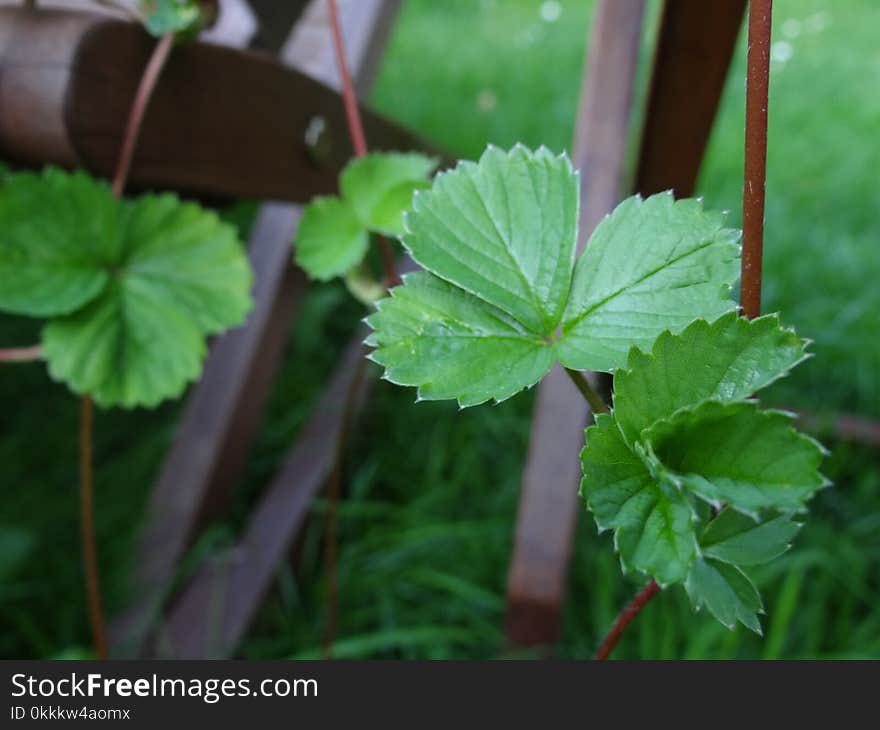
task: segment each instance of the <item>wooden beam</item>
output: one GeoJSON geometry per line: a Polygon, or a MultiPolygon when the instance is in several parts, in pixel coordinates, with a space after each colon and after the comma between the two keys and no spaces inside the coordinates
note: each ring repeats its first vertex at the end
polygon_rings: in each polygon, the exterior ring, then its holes
{"type": "MultiPolygon", "coordinates": [[[[166,458],[148,508],[134,581],[136,601],[114,622],[111,637],[116,655],[137,655],[167,598],[180,559],[199,528],[210,517],[219,513],[231,488],[240,475],[263,413],[297,303],[304,292],[305,276],[291,266],[291,241],[301,214],[301,207],[282,203],[263,204],[251,235],[250,258],[256,274],[255,307],[246,324],[216,340],[200,381],[189,398],[178,428],[178,434],[166,458]]],[[[341,17],[346,33],[354,22],[379,31],[378,25],[391,22],[383,0],[366,0],[356,6],[347,6],[341,17]],[[372,8],[372,14],[364,16],[363,7],[372,8]],[[349,13],[347,7],[357,7],[357,13],[349,13]]],[[[298,29],[294,29],[282,55],[291,63],[312,58],[312,46],[303,42],[298,29]]],[[[377,52],[370,33],[362,33],[363,42],[353,45],[355,69],[377,52]]],[[[366,87],[372,79],[366,73],[359,74],[359,82],[366,87]]],[[[330,44],[329,28],[325,27],[325,43],[330,44]]],[[[313,0],[313,4],[324,5],[324,0],[313,0]]],[[[335,97],[341,110],[341,98],[335,97]]]]}
{"type": "Polygon", "coordinates": [[[711,2],[695,2],[691,0],[667,0],[664,6],[654,58],[653,71],[645,113],[641,147],[633,189],[645,195],[672,189],[678,198],[692,195],[721,97],[747,4],[746,0],[715,0],[711,2]]]}
{"type": "MultiPolygon", "coordinates": [[[[582,398],[561,367],[556,366],[538,387],[529,448],[525,465],[513,553],[508,581],[507,638],[511,645],[549,647],[556,641],[578,508],[577,485],[580,478],[579,453],[583,443],[583,430],[592,417],[582,398]]],[[[574,140],[574,165],[582,172],[579,230],[579,251],[600,219],[612,210],[620,196],[644,9],[644,0],[600,0],[595,12],[574,140]]]]}
{"type": "Polygon", "coordinates": [[[373,379],[361,377],[365,368],[363,339],[366,333],[360,332],[348,346],[326,391],[314,409],[312,417],[296,441],[279,473],[273,478],[251,517],[242,537],[227,554],[214,557],[202,566],[174,603],[166,621],[160,626],[152,651],[155,656],[183,659],[227,658],[234,652],[273,581],[279,566],[290,553],[290,548],[310,509],[313,500],[325,484],[332,467],[348,394],[355,388],[357,402],[362,404],[373,379]]]}
{"type": "MultiPolygon", "coordinates": [[[[202,196],[243,197],[304,202],[319,194],[334,192],[339,171],[351,155],[344,112],[336,90],[301,71],[283,65],[268,56],[206,43],[194,43],[175,47],[148,108],[130,174],[132,187],[166,188],[202,196]],[[318,144],[306,143],[317,135],[318,144]]],[[[155,40],[135,24],[96,14],[0,7],[0,156],[20,164],[82,166],[103,177],[112,174],[131,100],[155,40]]],[[[364,125],[375,149],[427,149],[427,145],[403,129],[364,108],[364,125]]],[[[381,11],[386,18],[386,6],[374,0],[347,5],[347,14],[359,23],[381,11]]],[[[371,33],[361,38],[365,65],[375,63],[375,54],[366,53],[371,33]]],[[[314,56],[289,50],[302,66],[314,64],[314,56]]],[[[307,47],[303,41],[290,47],[307,47]]]]}

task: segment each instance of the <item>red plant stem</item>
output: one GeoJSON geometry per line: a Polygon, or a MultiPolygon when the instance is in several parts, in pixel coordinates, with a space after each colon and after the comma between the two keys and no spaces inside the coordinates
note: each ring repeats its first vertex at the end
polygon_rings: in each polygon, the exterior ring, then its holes
{"type": "Polygon", "coordinates": [[[129,115],[124,133],[122,146],[118,159],[112,185],[114,195],[118,197],[122,195],[126,184],[134,152],[136,146],[144,116],[156,84],[173,46],[174,34],[170,32],[162,35],[155,47],[141,78],[129,115]]]}
{"type": "MultiPolygon", "coordinates": [[[[367,154],[368,149],[353,83],[345,53],[345,48],[336,0],[327,0],[336,58],[342,84],[342,96],[348,124],[349,132],[354,152],[357,157],[361,157],[367,154]]],[[[396,270],[392,249],[385,237],[379,235],[378,239],[385,272],[386,283],[388,287],[400,285],[401,280],[396,270]]]]}
{"type": "MultiPolygon", "coordinates": [[[[104,628],[105,624],[101,603],[99,574],[94,526],[94,497],[92,457],[93,405],[90,396],[84,396],[81,401],[80,436],[80,518],[84,568],[89,616],[95,653],[99,659],[107,659],[107,648],[104,628]]],[[[133,155],[145,113],[159,77],[172,48],[174,39],[173,33],[166,33],[156,44],[140,81],[123,134],[123,141],[112,183],[114,197],[121,197],[126,185],[133,155]]]]}
{"type": "Polygon", "coordinates": [[[600,645],[594,656],[594,660],[604,660],[608,659],[624,631],[629,624],[639,613],[642,609],[660,589],[656,581],[651,580],[632,600],[620,613],[606,636],[600,645]]]}
{"type": "Polygon", "coordinates": [[[94,510],[92,462],[92,432],[93,410],[91,397],[86,396],[81,399],[80,430],[80,517],[83,563],[86,585],[89,618],[92,634],[95,653],[99,659],[107,659],[107,653],[101,597],[93,514],[94,510]]]}
{"type": "Polygon", "coordinates": [[[741,286],[741,303],[744,315],[751,319],[759,316],[761,308],[761,291],[766,172],[770,52],[772,6],[772,0],[750,0],[749,5],[744,177],[743,200],[743,240],[741,286]]]}
{"type": "Polygon", "coordinates": [[[337,441],[333,467],[327,489],[327,510],[325,518],[324,545],[324,558],[326,569],[326,618],[322,642],[323,658],[332,659],[333,647],[337,631],[339,602],[338,597],[338,506],[342,495],[343,469],[345,450],[351,434],[357,409],[358,393],[365,378],[368,349],[365,345],[348,389],[344,403],[344,409],[337,441]]]}
{"type": "Polygon", "coordinates": [[[0,362],[30,362],[42,358],[42,350],[40,344],[27,347],[0,349],[0,362]]]}

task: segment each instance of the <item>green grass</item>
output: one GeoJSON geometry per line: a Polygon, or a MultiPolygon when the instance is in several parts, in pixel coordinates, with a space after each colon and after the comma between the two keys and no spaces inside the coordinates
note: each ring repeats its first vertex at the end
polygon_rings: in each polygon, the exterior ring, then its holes
{"type": "MultiPolygon", "coordinates": [[[[525,394],[499,406],[458,411],[451,403],[413,403],[415,393],[380,382],[356,432],[347,465],[348,498],[341,507],[339,656],[421,658],[494,657],[502,645],[505,582],[533,397],[525,394]]],[[[880,341],[878,337],[880,200],[875,178],[880,165],[880,55],[876,41],[880,7],[874,0],[776,0],[775,39],[790,43],[791,57],[773,66],[767,220],[766,309],[777,310],[815,343],[816,357],[773,393],[773,400],[815,410],[842,409],[880,418],[880,341]]],[[[539,0],[408,0],[398,21],[374,94],[375,105],[463,157],[476,157],[487,142],[569,147],[591,3],[566,0],[555,23],[542,21],[539,0]]],[[[710,617],[692,614],[680,588],[665,592],[648,606],[620,644],[619,656],[652,658],[805,657],[880,657],[880,464],[868,449],[837,444],[824,470],[838,485],[818,497],[793,551],[755,576],[766,598],[765,638],[724,630],[710,617]]],[[[0,655],[45,657],[88,645],[76,525],[75,402],[37,366],[5,366],[0,379],[0,457],[3,467],[0,535],[0,655]]],[[[265,423],[228,519],[216,524],[189,557],[190,565],[231,545],[256,497],[298,431],[360,313],[338,285],[314,287],[299,314],[265,423]]],[[[108,414],[98,417],[98,526],[105,592],[111,612],[125,603],[134,542],[148,489],[172,435],[178,407],[171,404],[154,412],[108,414]]],[[[319,655],[324,608],[319,503],[300,544],[300,571],[284,568],[239,655],[253,658],[319,655]]],[[[560,652],[565,657],[585,658],[640,580],[622,576],[607,535],[599,536],[586,513],[578,526],[560,652]]],[[[699,186],[710,206],[730,209],[735,224],[740,200],[744,52],[741,44],[699,186]]],[[[37,335],[33,322],[0,317],[0,343],[29,344],[37,335]]]]}

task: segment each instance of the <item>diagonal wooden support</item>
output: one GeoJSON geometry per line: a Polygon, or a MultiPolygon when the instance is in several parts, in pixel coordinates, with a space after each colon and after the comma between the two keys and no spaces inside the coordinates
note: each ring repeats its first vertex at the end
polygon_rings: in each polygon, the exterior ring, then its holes
{"type": "Polygon", "coordinates": [[[165,622],[159,630],[153,651],[157,656],[190,659],[223,658],[230,656],[243,636],[273,581],[279,566],[288,555],[295,536],[304,523],[314,499],[325,484],[331,470],[349,393],[354,389],[358,405],[364,401],[373,380],[364,376],[364,348],[362,343],[365,333],[361,331],[349,344],[328,387],[278,473],[271,481],[250,519],[242,537],[231,551],[204,564],[181,592],[165,622]]]}
{"type": "MultiPolygon", "coordinates": [[[[537,394],[529,448],[524,471],[514,548],[508,580],[507,640],[517,646],[549,646],[555,643],[577,513],[577,485],[580,475],[578,456],[583,440],[583,429],[592,417],[581,396],[562,368],[557,365],[540,385],[537,394]]],[[[594,226],[616,205],[621,187],[644,8],[643,0],[600,0],[595,13],[574,141],[574,164],[581,172],[581,193],[578,250],[582,249],[594,226]]]]}
{"type": "Polygon", "coordinates": [[[655,54],[634,187],[635,191],[647,195],[671,189],[678,198],[693,195],[700,167],[721,97],[747,4],[747,0],[716,0],[704,3],[690,0],[667,0],[664,7],[655,54]]]}
{"type": "MultiPolygon", "coordinates": [[[[218,510],[240,473],[262,415],[297,303],[305,288],[305,277],[290,265],[291,251],[290,243],[301,213],[299,206],[272,202],[261,207],[251,239],[250,255],[256,274],[255,307],[244,328],[226,334],[215,343],[201,380],[188,400],[176,440],[167,457],[151,499],[134,580],[136,603],[113,624],[112,638],[117,655],[137,653],[146,634],[161,609],[182,556],[201,523],[218,510]]],[[[374,42],[374,36],[385,37],[384,25],[390,22],[395,3],[370,0],[356,4],[342,19],[346,28],[357,26],[360,42],[351,46],[355,69],[375,69],[372,57],[381,51],[381,45],[374,42]]],[[[289,63],[312,62],[315,29],[320,23],[322,0],[318,0],[305,12],[310,24],[307,31],[298,25],[281,54],[289,63]]],[[[358,72],[358,81],[362,88],[372,79],[366,72],[358,72]]],[[[324,24],[325,44],[330,45],[329,29],[324,24]]],[[[323,71],[325,80],[331,80],[329,68],[323,71]]],[[[336,96],[333,103],[341,109],[341,102],[336,96]]]]}
{"type": "MultiPolygon", "coordinates": [[[[577,456],[583,442],[583,429],[591,415],[580,406],[580,396],[558,367],[544,380],[537,394],[530,446],[525,467],[516,538],[508,585],[507,638],[513,645],[549,647],[556,641],[579,503],[576,493],[580,472],[577,456]]],[[[671,188],[681,197],[692,193],[724,84],[744,12],[745,0],[720,0],[712,3],[666,0],[657,43],[634,188],[645,195],[671,188]]],[[[600,219],[617,202],[621,184],[633,80],[636,68],[642,2],[605,0],[598,5],[575,141],[575,160],[582,173],[581,245],[600,219]]]]}

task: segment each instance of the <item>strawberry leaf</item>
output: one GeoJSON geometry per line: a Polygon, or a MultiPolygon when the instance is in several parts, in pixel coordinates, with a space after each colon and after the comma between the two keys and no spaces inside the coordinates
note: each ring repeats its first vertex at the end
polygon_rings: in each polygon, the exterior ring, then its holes
{"type": "Polygon", "coordinates": [[[535,334],[550,335],[560,321],[569,289],[577,234],[578,193],[577,176],[566,156],[554,156],[544,147],[533,153],[519,145],[509,153],[490,146],[477,163],[461,162],[455,169],[438,175],[430,192],[417,195],[406,217],[408,232],[402,239],[415,261],[433,273],[508,313],[535,334]]]}
{"type": "Polygon", "coordinates": [[[684,584],[695,610],[703,606],[724,625],[732,630],[738,621],[759,635],[763,634],[757,613],[763,613],[763,606],[759,593],[747,575],[738,567],[710,559],[698,559],[693,565],[684,584]]]}
{"type": "Polygon", "coordinates": [[[321,197],[313,200],[307,207],[300,222],[297,238],[296,261],[314,280],[327,281],[356,267],[365,256],[369,242],[367,233],[356,216],[350,205],[336,197],[321,197]]]}
{"type": "Polygon", "coordinates": [[[462,406],[476,405],[493,398],[499,402],[540,380],[552,366],[553,351],[500,310],[426,272],[416,272],[405,277],[406,285],[394,288],[391,297],[380,300],[377,311],[366,320],[374,330],[366,342],[376,348],[370,358],[386,367],[386,380],[402,385],[418,385],[418,397],[424,400],[457,399],[462,406]]]}
{"type": "Polygon", "coordinates": [[[817,442],[793,429],[791,415],[778,411],[762,411],[756,402],[722,403],[707,401],[697,406],[680,410],[668,420],[660,421],[644,432],[643,439],[676,484],[716,506],[726,502],[736,510],[756,516],[763,509],[798,510],[813,493],[829,483],[817,472],[825,452],[817,442]]]}
{"type": "Polygon", "coordinates": [[[397,237],[404,233],[403,212],[410,207],[415,190],[429,186],[427,179],[437,165],[437,160],[420,154],[382,153],[373,153],[354,160],[343,171],[340,178],[340,189],[342,198],[349,203],[363,225],[373,231],[397,237]]]}
{"type": "Polygon", "coordinates": [[[631,346],[648,347],[663,330],[679,331],[697,318],[713,319],[735,306],[729,298],[731,286],[739,274],[739,231],[724,228],[722,215],[704,212],[701,202],[691,199],[675,201],[671,194],[659,194],[643,200],[636,195],[623,202],[597,226],[575,268],[571,290],[562,325],[563,336],[559,348],[559,359],[568,367],[581,370],[611,371],[625,364],[631,346]]]}
{"type": "MultiPolygon", "coordinates": [[[[543,147],[534,153],[518,145],[507,153],[490,146],[477,163],[461,162],[454,170],[438,175],[429,191],[417,192],[406,218],[407,233],[401,239],[415,260],[434,275],[503,313],[568,367],[611,370],[624,364],[631,345],[647,345],[666,328],[680,329],[696,317],[719,315],[735,306],[726,298],[737,272],[737,233],[721,227],[721,217],[705,213],[696,201],[673,202],[669,195],[628,199],[599,226],[575,266],[578,211],[578,177],[566,156],[555,156],[543,147]]],[[[492,381],[498,391],[481,393],[477,402],[490,398],[500,399],[531,384],[514,368],[507,383],[500,372],[492,381]]],[[[442,362],[447,377],[456,368],[456,378],[465,383],[472,361],[458,349],[442,362]]],[[[420,373],[425,380],[412,385],[428,384],[433,376],[429,363],[420,373]]],[[[392,342],[393,334],[383,333],[380,339],[387,348],[392,342]]],[[[382,328],[382,318],[370,320],[373,326],[382,328]]]]}
{"type": "Polygon", "coordinates": [[[179,393],[198,374],[205,350],[205,338],[242,322],[251,305],[249,290],[253,276],[234,229],[197,205],[182,202],[172,195],[148,195],[134,201],[115,200],[108,186],[82,173],[68,174],[55,169],[40,175],[24,173],[13,175],[0,191],[0,308],[19,313],[54,317],[43,330],[43,349],[51,376],[68,384],[75,393],[92,395],[100,406],[152,405],[179,393]]]}
{"type": "Polygon", "coordinates": [[[728,507],[721,511],[718,516],[707,524],[700,537],[700,547],[703,555],[736,565],[748,566],[766,563],[785,553],[791,547],[791,541],[802,526],[794,521],[786,514],[760,520],[756,520],[728,507]]]}
{"type": "Polygon", "coordinates": [[[820,444],[793,429],[791,414],[762,409],[750,396],[803,360],[805,342],[780,326],[774,316],[748,322],[727,313],[711,324],[699,320],[677,335],[662,333],[649,354],[633,349],[627,368],[614,374],[614,409],[586,431],[581,492],[600,529],[612,528],[623,565],[651,574],[661,583],[684,581],[695,605],[703,606],[730,627],[738,620],[759,633],[760,599],[740,567],[769,561],[786,551],[799,526],[789,518],[819,489],[828,484],[818,471],[824,452],[820,444]],[[723,510],[713,520],[706,503],[723,510]],[[648,510],[660,510],[649,523],[648,510]]]}
{"type": "Polygon", "coordinates": [[[12,313],[38,317],[67,314],[96,298],[107,285],[111,273],[106,263],[115,259],[119,249],[120,210],[107,185],[92,178],[83,172],[69,174],[51,168],[40,174],[25,172],[10,174],[0,193],[0,309],[12,313]]]}
{"type": "Polygon", "coordinates": [[[170,32],[188,34],[193,34],[198,31],[202,23],[202,11],[198,0],[140,0],[140,4],[144,17],[144,24],[149,33],[158,37],[170,32]]]}
{"type": "Polygon", "coordinates": [[[427,178],[437,164],[436,160],[419,154],[373,153],[351,161],[340,176],[341,197],[329,196],[315,198],[306,208],[295,241],[295,261],[311,278],[323,281],[345,275],[360,264],[367,252],[370,232],[399,237],[404,232],[403,211],[411,205],[414,192],[428,185],[427,178]]]}
{"type": "Polygon", "coordinates": [[[627,444],[612,417],[601,413],[586,431],[586,445],[581,454],[584,477],[581,484],[581,493],[601,530],[613,529],[615,544],[624,570],[634,569],[651,574],[663,585],[684,580],[698,551],[694,532],[694,512],[685,494],[660,474],[651,472],[647,465],[627,444]]]}
{"type": "Polygon", "coordinates": [[[669,417],[679,409],[697,404],[706,399],[737,400],[746,398],[784,375],[809,356],[805,353],[807,342],[797,337],[792,330],[781,327],[777,315],[768,315],[750,321],[731,312],[710,324],[704,320],[696,320],[678,335],[667,331],[657,338],[649,353],[635,348],[630,352],[626,368],[616,372],[614,382],[614,415],[629,440],[635,441],[641,431],[657,421],[669,417]]]}

